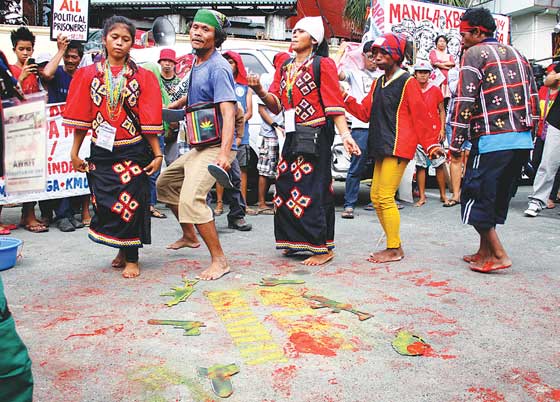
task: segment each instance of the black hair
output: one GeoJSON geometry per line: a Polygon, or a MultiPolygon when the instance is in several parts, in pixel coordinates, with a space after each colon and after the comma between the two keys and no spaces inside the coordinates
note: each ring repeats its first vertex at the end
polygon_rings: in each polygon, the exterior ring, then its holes
{"type": "Polygon", "coordinates": [[[481,33],[488,37],[492,37],[496,28],[496,24],[492,15],[490,11],[486,8],[468,8],[465,12],[461,18],[461,21],[467,21],[470,25],[475,26],[480,26],[486,29],[488,32],[481,31],[481,33]]]}
{"type": "Polygon", "coordinates": [[[316,44],[313,46],[313,50],[315,54],[316,55],[324,57],[329,57],[329,49],[327,39],[325,38],[320,44],[316,44]]]}
{"type": "Polygon", "coordinates": [[[448,38],[444,35],[441,34],[437,36],[434,43],[435,43],[436,47],[437,45],[437,44],[439,40],[439,39],[443,38],[445,41],[447,45],[448,41],[448,38]]]}
{"type": "Polygon", "coordinates": [[[371,48],[374,42],[375,41],[370,40],[370,41],[365,42],[362,49],[362,53],[367,53],[371,52],[372,49],[371,48]]]}
{"type": "Polygon", "coordinates": [[[16,30],[11,31],[11,39],[13,47],[14,48],[15,48],[18,42],[21,41],[30,41],[34,47],[35,43],[35,35],[26,27],[22,26],[16,30]]]}
{"type": "Polygon", "coordinates": [[[133,41],[136,33],[136,28],[131,20],[123,16],[115,15],[105,20],[103,26],[102,34],[103,38],[107,37],[109,33],[116,25],[121,24],[125,25],[131,36],[133,41]]]}
{"type": "Polygon", "coordinates": [[[83,58],[84,52],[84,47],[82,43],[77,41],[72,40],[69,43],[65,53],[67,53],[69,50],[74,49],[77,51],[80,58],[83,58]]]}
{"type": "Polygon", "coordinates": [[[215,29],[215,46],[216,48],[220,48],[227,38],[227,33],[225,30],[219,29],[215,29]]]}

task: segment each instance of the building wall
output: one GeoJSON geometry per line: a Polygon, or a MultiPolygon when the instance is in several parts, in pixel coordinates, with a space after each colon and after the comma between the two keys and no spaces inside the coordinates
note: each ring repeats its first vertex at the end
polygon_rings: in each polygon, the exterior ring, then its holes
{"type": "MultiPolygon", "coordinates": [[[[553,29],[556,24],[556,20],[554,15],[537,15],[533,13],[512,18],[511,28],[512,34],[512,44],[524,54],[528,58],[537,60],[552,56],[552,35],[553,29]]],[[[550,60],[545,60],[542,64],[548,64],[550,60]]]]}

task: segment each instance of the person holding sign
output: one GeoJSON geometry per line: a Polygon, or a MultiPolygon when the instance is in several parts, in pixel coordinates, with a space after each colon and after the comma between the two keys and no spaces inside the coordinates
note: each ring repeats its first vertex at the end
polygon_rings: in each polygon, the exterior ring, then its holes
{"type": "Polygon", "coordinates": [[[123,277],[132,278],[139,275],[138,248],[151,243],[149,206],[150,188],[148,176],[160,169],[163,157],[157,136],[162,130],[162,103],[159,84],[153,73],[137,66],[130,58],[129,52],[132,46],[135,34],[135,28],[131,21],[121,16],[114,16],[105,21],[102,34],[105,58],[95,64],[79,69],[75,74],[70,86],[66,109],[63,116],[63,125],[76,129],[71,153],[72,163],[76,171],[87,172],[95,213],[89,229],[89,238],[95,242],[117,248],[119,252],[111,265],[116,268],[124,268],[123,277]],[[88,129],[93,129],[90,156],[86,162],[77,156],[88,129]]]}
{"type": "Polygon", "coordinates": [[[325,39],[322,17],[305,17],[297,22],[292,32],[292,48],[296,57],[286,61],[282,67],[277,69],[274,79],[267,92],[262,86],[257,75],[249,75],[249,84],[267,107],[276,115],[284,109],[286,139],[277,169],[276,194],[273,200],[276,209],[274,225],[277,249],[283,249],[286,256],[303,251],[313,254],[301,263],[312,267],[324,264],[334,258],[334,225],[335,221],[334,194],[332,187],[331,162],[332,157],[331,148],[335,135],[334,124],[338,129],[347,152],[360,156],[360,149],[352,137],[346,123],[344,105],[339,89],[338,74],[334,61],[328,57],[328,45],[325,39]]]}

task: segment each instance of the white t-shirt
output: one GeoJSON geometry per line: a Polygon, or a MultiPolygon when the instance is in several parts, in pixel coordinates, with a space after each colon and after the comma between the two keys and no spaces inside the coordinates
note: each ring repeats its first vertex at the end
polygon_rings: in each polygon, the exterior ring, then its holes
{"type": "MultiPolygon", "coordinates": [[[[345,81],[350,85],[350,89],[349,94],[355,98],[359,103],[369,93],[372,84],[374,80],[382,75],[383,71],[356,70],[351,70],[349,71],[344,71],[346,77],[345,81]]],[[[369,122],[364,122],[351,115],[351,120],[352,128],[369,128],[369,122]]]]}

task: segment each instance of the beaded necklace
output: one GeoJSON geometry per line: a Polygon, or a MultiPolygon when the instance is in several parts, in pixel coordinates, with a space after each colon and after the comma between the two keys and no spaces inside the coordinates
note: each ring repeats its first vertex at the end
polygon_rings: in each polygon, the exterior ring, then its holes
{"type": "Polygon", "coordinates": [[[125,75],[128,71],[127,65],[125,64],[119,73],[114,77],[108,59],[105,63],[105,72],[106,100],[106,107],[110,121],[115,121],[119,116],[122,109],[123,93],[122,89],[126,80],[125,75]]]}
{"type": "Polygon", "coordinates": [[[303,71],[303,67],[307,65],[311,60],[313,56],[312,52],[300,65],[296,64],[295,59],[287,65],[287,71],[285,80],[286,84],[287,95],[289,104],[293,106],[293,88],[297,79],[302,71],[303,71]]]}

